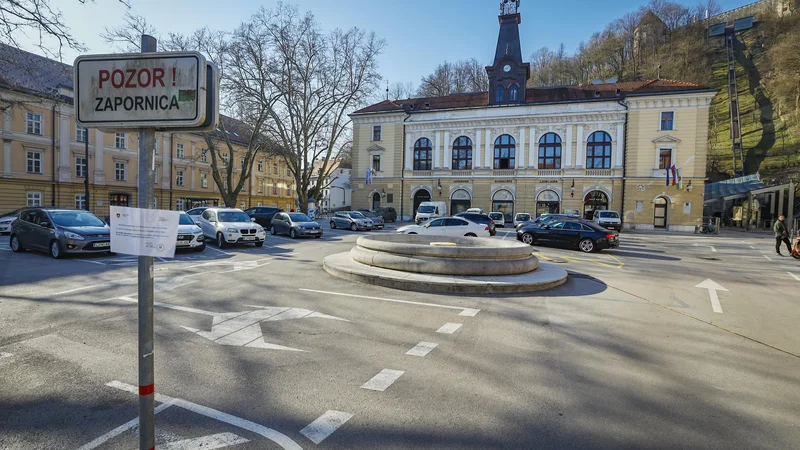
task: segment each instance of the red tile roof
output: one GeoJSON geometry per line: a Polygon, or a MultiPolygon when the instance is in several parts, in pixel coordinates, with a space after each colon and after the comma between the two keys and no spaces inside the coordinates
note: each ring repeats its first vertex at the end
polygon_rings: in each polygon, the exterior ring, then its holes
{"type": "MultiPolygon", "coordinates": [[[[712,89],[706,86],[680,81],[660,79],[601,84],[595,85],[577,85],[554,87],[544,87],[528,88],[526,95],[526,104],[539,104],[607,100],[611,100],[631,95],[637,95],[702,91],[708,91],[712,89]],[[616,90],[620,91],[618,98],[616,90]]],[[[488,92],[454,94],[441,97],[419,98],[391,101],[386,100],[359,110],[352,114],[361,114],[387,112],[412,112],[430,110],[457,109],[465,108],[488,107],[489,101],[488,92]]]]}

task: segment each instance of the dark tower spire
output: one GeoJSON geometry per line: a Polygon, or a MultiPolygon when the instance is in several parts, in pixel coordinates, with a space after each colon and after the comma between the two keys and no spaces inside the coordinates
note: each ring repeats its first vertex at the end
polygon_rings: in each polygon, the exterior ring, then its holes
{"type": "Polygon", "coordinates": [[[530,66],[523,61],[520,41],[519,28],[521,17],[519,12],[520,0],[501,0],[499,20],[500,27],[495,57],[493,65],[486,68],[490,86],[489,99],[489,104],[517,104],[525,102],[526,84],[530,76],[530,66]]]}

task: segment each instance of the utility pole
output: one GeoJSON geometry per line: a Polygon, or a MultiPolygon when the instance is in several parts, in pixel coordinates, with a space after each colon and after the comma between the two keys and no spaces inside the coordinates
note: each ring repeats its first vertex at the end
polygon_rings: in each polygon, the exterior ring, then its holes
{"type": "Polygon", "coordinates": [[[85,195],[84,193],[85,208],[87,211],[91,211],[90,203],[89,180],[89,129],[84,127],[85,135],[85,156],[84,177],[84,181],[85,195]]]}

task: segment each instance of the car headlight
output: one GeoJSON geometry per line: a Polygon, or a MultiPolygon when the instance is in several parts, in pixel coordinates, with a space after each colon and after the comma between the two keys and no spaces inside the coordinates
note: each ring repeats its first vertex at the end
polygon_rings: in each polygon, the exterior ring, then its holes
{"type": "Polygon", "coordinates": [[[65,237],[72,240],[80,240],[80,241],[84,240],[84,237],[78,234],[71,232],[65,232],[65,237]]]}
{"type": "Polygon", "coordinates": [[[233,228],[229,228],[225,230],[227,231],[225,232],[230,233],[238,233],[238,230],[233,228]]]}

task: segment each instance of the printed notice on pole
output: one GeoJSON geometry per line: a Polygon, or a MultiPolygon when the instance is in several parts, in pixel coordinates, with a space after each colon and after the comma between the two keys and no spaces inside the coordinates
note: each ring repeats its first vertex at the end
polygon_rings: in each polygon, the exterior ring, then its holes
{"type": "Polygon", "coordinates": [[[143,209],[111,206],[110,210],[111,226],[111,252],[139,256],[145,256],[173,258],[175,254],[180,213],[175,211],[143,209]]]}

